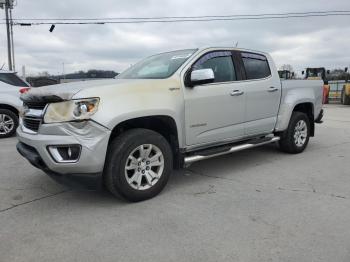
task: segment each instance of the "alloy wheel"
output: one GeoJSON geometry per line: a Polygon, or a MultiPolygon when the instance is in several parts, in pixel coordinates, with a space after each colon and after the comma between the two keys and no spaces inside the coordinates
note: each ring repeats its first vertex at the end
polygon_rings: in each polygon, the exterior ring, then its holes
{"type": "Polygon", "coordinates": [[[294,131],[294,141],[296,145],[296,146],[301,147],[304,145],[307,139],[308,130],[307,129],[307,125],[305,121],[303,120],[299,120],[296,125],[294,131]]]}
{"type": "Polygon", "coordinates": [[[134,149],[129,155],[126,162],[125,169],[125,176],[127,181],[132,188],[138,190],[145,190],[149,189],[155,185],[159,180],[162,175],[164,168],[164,157],[162,152],[157,146],[150,144],[143,144],[134,149]]]}
{"type": "Polygon", "coordinates": [[[0,135],[6,135],[13,131],[15,125],[14,121],[9,115],[5,114],[0,114],[0,135]]]}

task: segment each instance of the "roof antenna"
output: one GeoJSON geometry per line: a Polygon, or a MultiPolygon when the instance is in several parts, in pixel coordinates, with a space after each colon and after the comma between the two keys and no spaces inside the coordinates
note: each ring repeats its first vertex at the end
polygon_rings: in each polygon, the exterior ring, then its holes
{"type": "Polygon", "coordinates": [[[5,65],[5,64],[4,62],[0,69],[1,71],[5,65]]]}
{"type": "Polygon", "coordinates": [[[238,45],[238,40],[234,45],[234,47],[237,47],[238,45]]]}

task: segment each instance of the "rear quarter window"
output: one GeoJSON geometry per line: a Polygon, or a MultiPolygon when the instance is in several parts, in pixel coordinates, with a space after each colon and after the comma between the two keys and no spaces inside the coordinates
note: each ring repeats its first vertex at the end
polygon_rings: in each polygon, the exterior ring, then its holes
{"type": "Polygon", "coordinates": [[[241,53],[242,58],[246,74],[246,76],[248,80],[255,79],[260,79],[268,77],[271,75],[271,71],[266,57],[262,55],[258,54],[250,53],[241,53]]]}
{"type": "Polygon", "coordinates": [[[11,73],[0,73],[0,82],[2,82],[11,85],[21,87],[28,87],[28,84],[27,84],[15,74],[11,73]]]}

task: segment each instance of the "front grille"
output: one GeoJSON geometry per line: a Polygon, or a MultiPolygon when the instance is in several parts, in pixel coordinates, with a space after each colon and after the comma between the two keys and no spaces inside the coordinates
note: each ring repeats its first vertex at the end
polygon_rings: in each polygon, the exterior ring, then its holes
{"type": "Polygon", "coordinates": [[[30,109],[42,110],[46,107],[47,103],[48,102],[41,102],[35,101],[37,102],[30,102],[26,101],[25,103],[24,101],[24,106],[30,109]]]}
{"type": "Polygon", "coordinates": [[[26,116],[23,119],[23,123],[24,127],[33,131],[36,132],[39,130],[39,126],[40,126],[42,119],[40,118],[38,118],[26,116]]]}
{"type": "Polygon", "coordinates": [[[40,126],[43,121],[43,117],[44,111],[46,107],[49,103],[54,103],[63,101],[63,99],[59,97],[54,95],[50,96],[43,96],[35,95],[34,89],[26,93],[21,96],[21,100],[23,101],[24,110],[22,127],[34,132],[38,132],[40,126]]]}

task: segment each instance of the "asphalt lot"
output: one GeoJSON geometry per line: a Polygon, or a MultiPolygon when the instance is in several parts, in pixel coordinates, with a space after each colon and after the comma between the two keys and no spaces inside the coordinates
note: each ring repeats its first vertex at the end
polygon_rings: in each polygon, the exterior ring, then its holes
{"type": "Polygon", "coordinates": [[[0,261],[201,261],[333,261],[350,262],[350,107],[329,104],[326,108],[325,123],[317,125],[316,137],[312,138],[306,151],[298,155],[290,155],[279,152],[274,145],[254,149],[194,164],[189,169],[176,172],[161,195],[149,201],[133,204],[121,202],[105,192],[82,192],[69,190],[59,185],[24,160],[15,150],[16,138],[0,140],[0,261]]]}

